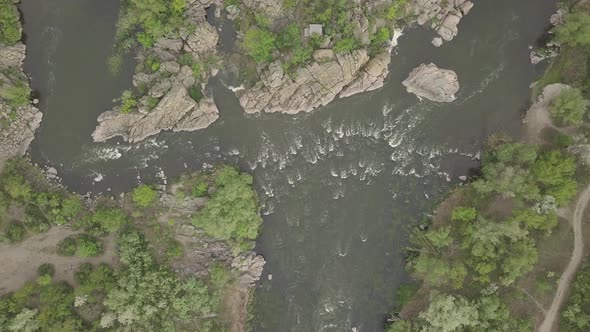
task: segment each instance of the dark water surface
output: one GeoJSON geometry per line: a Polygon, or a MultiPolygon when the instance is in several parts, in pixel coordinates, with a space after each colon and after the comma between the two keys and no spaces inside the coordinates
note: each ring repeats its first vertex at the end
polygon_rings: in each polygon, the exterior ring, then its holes
{"type": "Polygon", "coordinates": [[[111,106],[111,101],[130,85],[133,63],[129,60],[121,75],[114,77],[108,73],[106,62],[111,51],[119,3],[115,0],[22,0],[28,49],[26,70],[32,77],[33,88],[39,93],[45,118],[32,149],[33,160],[57,168],[66,185],[80,192],[122,192],[141,181],[162,181],[162,175],[173,177],[188,169],[194,170],[219,162],[231,162],[254,174],[258,193],[263,205],[264,223],[257,250],[268,260],[263,279],[255,295],[256,331],[352,331],[382,331],[382,317],[392,309],[395,289],[405,277],[401,249],[405,242],[407,226],[419,220],[458,178],[476,165],[482,144],[488,135],[499,130],[518,136],[521,112],[527,107],[530,91],[528,87],[541,71],[528,63],[529,47],[541,36],[555,7],[554,0],[478,0],[472,12],[461,21],[459,37],[438,49],[431,46],[432,31],[413,29],[399,39],[399,48],[394,51],[388,79],[384,87],[377,91],[337,101],[312,113],[295,116],[277,114],[248,116],[243,113],[234,95],[215,79],[210,85],[220,110],[220,119],[206,130],[192,133],[164,133],[133,146],[117,141],[94,145],[90,137],[99,114],[111,106]],[[457,72],[461,86],[455,102],[448,104],[421,101],[405,92],[401,82],[413,68],[425,61],[457,72]]]}

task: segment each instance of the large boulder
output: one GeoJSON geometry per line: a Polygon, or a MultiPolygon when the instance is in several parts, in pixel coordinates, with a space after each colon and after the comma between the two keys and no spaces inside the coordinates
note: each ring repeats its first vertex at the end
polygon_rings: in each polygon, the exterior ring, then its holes
{"type": "Polygon", "coordinates": [[[5,46],[0,43],[0,69],[6,69],[4,68],[14,67],[20,69],[21,68],[25,58],[26,49],[25,45],[19,42],[14,45],[10,46],[5,46]]]}
{"type": "Polygon", "coordinates": [[[455,98],[455,94],[459,89],[459,84],[457,76],[455,72],[451,70],[441,69],[432,63],[428,64],[422,64],[411,72],[406,80],[404,80],[402,84],[406,87],[408,92],[416,94],[419,97],[423,97],[436,102],[452,102],[455,98]]]}
{"type": "Polygon", "coordinates": [[[247,287],[251,287],[259,280],[266,262],[262,256],[256,255],[253,251],[246,254],[239,256],[232,260],[231,266],[233,271],[237,271],[239,275],[238,282],[242,285],[247,287]]]}
{"type": "MultiPolygon", "coordinates": [[[[411,0],[409,4],[410,11],[417,17],[417,24],[423,25],[430,21],[433,29],[434,28],[443,40],[448,41],[452,40],[458,34],[458,25],[462,17],[470,12],[474,4],[468,0],[411,0]]],[[[442,44],[442,40],[436,39],[432,42],[437,47],[442,44]]]]}
{"type": "Polygon", "coordinates": [[[260,12],[264,14],[270,19],[274,21],[277,18],[282,14],[283,10],[282,6],[283,2],[282,0],[243,0],[241,2],[243,6],[252,11],[258,13],[260,12]]]}

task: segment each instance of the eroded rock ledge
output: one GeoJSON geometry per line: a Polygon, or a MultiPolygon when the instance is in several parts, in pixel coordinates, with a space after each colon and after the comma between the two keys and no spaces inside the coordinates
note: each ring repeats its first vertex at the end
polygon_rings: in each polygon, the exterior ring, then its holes
{"type": "Polygon", "coordinates": [[[42,113],[31,103],[26,101],[28,98],[28,79],[22,69],[22,67],[25,57],[26,47],[23,43],[19,42],[11,46],[0,44],[0,160],[5,160],[12,157],[24,155],[33,139],[36,130],[40,125],[42,118],[42,113]],[[23,105],[17,105],[11,104],[9,96],[14,96],[16,89],[22,89],[22,91],[26,91],[26,95],[22,94],[23,105]]]}
{"type": "Polygon", "coordinates": [[[451,102],[455,100],[455,94],[459,89],[459,84],[457,76],[455,72],[451,70],[441,69],[432,63],[428,64],[422,64],[411,72],[406,80],[401,83],[406,87],[408,92],[427,99],[438,102],[451,102]]]}

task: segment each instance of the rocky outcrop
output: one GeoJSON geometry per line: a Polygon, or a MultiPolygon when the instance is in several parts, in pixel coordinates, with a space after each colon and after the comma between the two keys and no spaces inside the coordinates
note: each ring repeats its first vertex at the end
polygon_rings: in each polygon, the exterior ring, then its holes
{"type": "Polygon", "coordinates": [[[98,119],[99,124],[92,135],[95,142],[102,142],[119,135],[131,143],[140,141],[164,130],[187,131],[205,128],[218,118],[218,111],[210,96],[197,103],[190,97],[188,91],[178,80],[171,88],[154,109],[145,114],[137,112],[123,113],[118,110],[108,111],[100,115],[98,119]]]}
{"type": "MultiPolygon", "coordinates": [[[[547,59],[555,57],[559,55],[560,49],[560,45],[553,37],[547,42],[547,44],[540,48],[532,50],[530,54],[530,62],[533,64],[537,64],[547,59]]],[[[553,28],[557,27],[563,24],[566,13],[565,9],[559,8],[550,18],[550,23],[553,28]]],[[[554,34],[554,29],[549,32],[554,34]]],[[[530,48],[533,49],[532,45],[530,48]]]]}
{"type": "Polygon", "coordinates": [[[441,69],[431,63],[427,65],[422,64],[411,72],[406,80],[403,81],[403,85],[406,86],[408,92],[416,94],[419,97],[423,97],[436,102],[452,102],[455,98],[455,94],[459,89],[459,84],[457,76],[455,72],[451,70],[441,69]]]}
{"type": "Polygon", "coordinates": [[[29,102],[24,105],[16,106],[9,100],[14,93],[15,89],[22,88],[28,85],[28,79],[22,69],[22,65],[24,61],[26,49],[25,45],[21,43],[10,46],[0,44],[0,160],[4,160],[12,157],[24,155],[27,151],[30,144],[34,138],[35,132],[40,125],[42,118],[42,114],[35,105],[29,102]]]}
{"type": "Polygon", "coordinates": [[[368,62],[356,75],[353,81],[340,93],[340,97],[345,97],[364,92],[375,90],[382,87],[389,72],[388,67],[391,60],[391,55],[387,52],[377,55],[368,62]]]}
{"type": "Polygon", "coordinates": [[[387,76],[390,53],[383,53],[370,60],[366,50],[362,49],[345,54],[335,54],[329,50],[322,50],[322,56],[316,56],[316,61],[298,69],[293,78],[283,72],[281,63],[278,59],[260,72],[261,81],[255,84],[252,88],[238,92],[240,104],[247,113],[266,112],[279,112],[293,114],[301,112],[308,112],[316,108],[327,104],[338,96],[344,97],[365,91],[375,90],[383,85],[383,79],[387,76]]]}
{"type": "Polygon", "coordinates": [[[130,113],[121,113],[119,107],[101,114],[98,119],[99,124],[92,135],[95,142],[102,142],[118,136],[131,143],[137,142],[166,130],[179,131],[192,131],[205,128],[218,119],[218,110],[212,97],[204,93],[204,86],[214,70],[205,65],[212,58],[216,56],[219,37],[216,29],[207,22],[205,8],[211,4],[213,0],[192,0],[187,2],[186,18],[194,27],[193,32],[182,28],[178,36],[163,38],[157,41],[152,49],[140,54],[140,60],[155,56],[160,63],[159,68],[154,74],[148,71],[137,73],[133,78],[133,83],[137,90],[148,92],[138,100],[137,106],[130,113]],[[187,61],[193,63],[193,67],[186,65],[187,61]],[[206,95],[201,99],[199,95],[206,95]]]}
{"type": "Polygon", "coordinates": [[[236,257],[231,264],[232,270],[238,271],[239,276],[236,280],[242,285],[248,287],[252,287],[259,280],[263,270],[265,264],[265,260],[262,256],[258,255],[253,252],[248,253],[248,254],[236,257]]]}
{"type": "Polygon", "coordinates": [[[436,30],[440,37],[433,39],[432,44],[437,47],[442,45],[443,41],[451,41],[458,33],[458,25],[462,17],[468,14],[474,5],[473,2],[466,0],[412,0],[410,3],[410,10],[417,18],[417,24],[422,25],[430,22],[432,28],[436,30]]]}
{"type": "Polygon", "coordinates": [[[244,0],[240,3],[249,10],[251,11],[260,13],[261,12],[265,14],[269,19],[274,20],[282,15],[283,9],[283,0],[244,0]]]}

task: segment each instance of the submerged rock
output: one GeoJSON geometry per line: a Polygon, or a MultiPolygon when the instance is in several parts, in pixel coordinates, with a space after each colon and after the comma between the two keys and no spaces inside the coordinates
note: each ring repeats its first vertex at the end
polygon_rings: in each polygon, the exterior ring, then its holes
{"type": "Polygon", "coordinates": [[[457,76],[455,72],[451,70],[441,69],[432,63],[428,64],[422,64],[411,72],[406,80],[401,83],[406,87],[408,92],[416,94],[419,97],[423,97],[438,102],[451,102],[456,99],[454,95],[459,89],[459,84],[457,76]]]}

